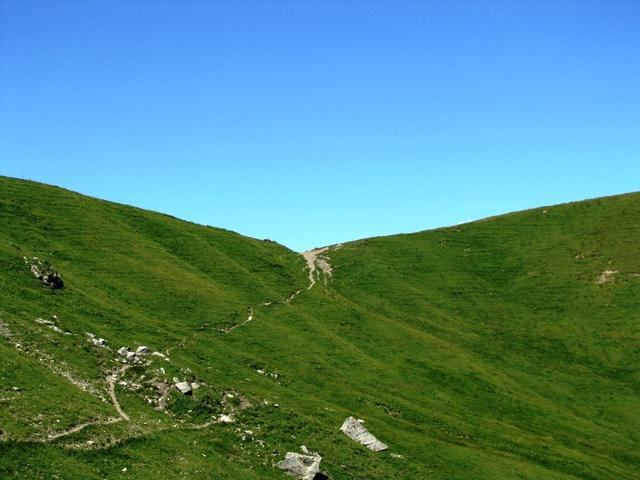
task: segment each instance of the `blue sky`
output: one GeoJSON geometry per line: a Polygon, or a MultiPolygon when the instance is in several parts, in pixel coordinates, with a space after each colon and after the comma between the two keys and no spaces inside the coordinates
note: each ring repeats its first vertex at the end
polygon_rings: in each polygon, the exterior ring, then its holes
{"type": "Polygon", "coordinates": [[[52,183],[98,197],[160,211],[197,222],[227,228],[258,238],[272,238],[296,250],[369,236],[421,230],[540,205],[640,190],[640,1],[548,1],[345,2],[65,1],[0,1],[0,174],[52,183]]]}

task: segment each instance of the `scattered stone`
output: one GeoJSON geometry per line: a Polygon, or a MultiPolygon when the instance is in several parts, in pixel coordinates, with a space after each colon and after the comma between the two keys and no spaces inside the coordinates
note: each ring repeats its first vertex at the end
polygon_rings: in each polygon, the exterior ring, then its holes
{"type": "Polygon", "coordinates": [[[196,382],[192,382],[191,384],[191,388],[192,390],[196,390],[196,389],[200,388],[201,385],[200,384],[196,382]]]}
{"type": "Polygon", "coordinates": [[[277,465],[289,475],[301,480],[313,480],[319,472],[319,469],[322,458],[318,455],[305,455],[294,452],[288,452],[286,455],[284,460],[277,465]]]}
{"type": "Polygon", "coordinates": [[[353,417],[348,417],[343,423],[340,429],[344,434],[375,452],[386,450],[388,446],[379,440],[373,435],[362,425],[363,421],[361,420],[357,420],[353,417]]]}
{"type": "Polygon", "coordinates": [[[38,324],[46,326],[56,332],[65,335],[71,335],[71,333],[66,331],[64,331],[57,326],[56,326],[54,322],[40,318],[36,318],[35,321],[38,324]]]}
{"type": "Polygon", "coordinates": [[[244,410],[252,407],[252,403],[245,397],[242,395],[240,395],[238,396],[239,400],[239,408],[242,410],[244,410]]]}
{"type": "Polygon", "coordinates": [[[117,350],[117,354],[123,356],[127,356],[129,352],[128,348],[123,346],[117,350]]]}
{"type": "Polygon", "coordinates": [[[149,347],[145,346],[139,346],[136,350],[135,354],[136,353],[138,355],[145,355],[151,353],[151,349],[149,347]]]}
{"type": "Polygon", "coordinates": [[[99,347],[105,347],[107,346],[107,342],[104,338],[96,337],[93,333],[87,332],[86,333],[86,334],[93,345],[99,347]]]}
{"type": "Polygon", "coordinates": [[[160,352],[156,351],[155,351],[151,353],[152,356],[156,356],[166,360],[168,360],[168,357],[164,354],[160,352]]]}
{"type": "Polygon", "coordinates": [[[27,258],[25,261],[29,267],[34,276],[43,282],[43,284],[53,289],[61,289],[64,285],[64,283],[58,272],[54,270],[52,266],[48,264],[44,264],[41,260],[34,256],[31,263],[27,258]]]}
{"type": "Polygon", "coordinates": [[[615,276],[620,272],[613,270],[604,270],[606,271],[602,272],[596,281],[596,284],[601,284],[599,285],[606,284],[612,282],[615,278],[615,276]]]}
{"type": "Polygon", "coordinates": [[[178,382],[174,384],[176,385],[175,386],[182,394],[186,395],[190,395],[192,394],[192,390],[191,385],[187,382],[178,382]]]}
{"type": "Polygon", "coordinates": [[[309,454],[310,453],[307,447],[305,446],[307,445],[303,445],[300,447],[301,451],[305,454],[309,454]]]}
{"type": "Polygon", "coordinates": [[[217,423],[223,424],[227,424],[235,422],[234,421],[233,417],[229,415],[224,414],[220,414],[217,419],[217,423]]]}
{"type": "Polygon", "coordinates": [[[403,458],[403,455],[395,453],[391,453],[390,456],[394,458],[403,458]]]}

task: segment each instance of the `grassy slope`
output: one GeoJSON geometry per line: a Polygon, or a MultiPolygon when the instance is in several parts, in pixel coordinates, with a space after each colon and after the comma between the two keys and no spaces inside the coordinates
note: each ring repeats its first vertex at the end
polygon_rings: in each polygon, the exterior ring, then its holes
{"type": "Polygon", "coordinates": [[[225,334],[218,330],[246,319],[248,306],[284,298],[307,283],[302,259],[281,246],[183,222],[161,215],[99,201],[44,185],[0,178],[0,317],[15,337],[0,339],[0,428],[8,439],[0,444],[0,477],[147,478],[162,473],[171,478],[187,473],[194,478],[285,478],[271,463],[303,443],[324,455],[323,468],[334,479],[397,478],[558,478],[638,478],[640,427],[639,323],[640,305],[640,195],[628,195],[524,212],[448,229],[355,242],[330,252],[335,278],[299,295],[292,304],[256,308],[254,321],[225,334]],[[182,344],[171,353],[171,369],[189,369],[210,387],[206,392],[217,399],[226,388],[245,393],[256,406],[241,413],[237,424],[190,431],[186,426],[200,420],[207,397],[197,392],[190,404],[174,396],[171,417],[147,407],[138,395],[119,388],[118,395],[132,422],[90,428],[52,443],[24,442],[29,437],[114,414],[109,405],[52,373],[40,356],[45,355],[104,391],[104,369],[110,366],[110,354],[90,346],[80,335],[87,330],[106,338],[112,346],[146,344],[159,351],[182,344]],[[343,419],[350,414],[366,419],[368,428],[404,458],[368,452],[336,431],[343,419]],[[43,289],[25,267],[22,254],[50,260],[66,280],[65,290],[55,292],[43,289]],[[34,317],[49,318],[56,313],[61,327],[80,334],[63,337],[33,322],[34,317]],[[114,447],[70,450],[64,446],[112,437],[123,440],[114,447]],[[594,283],[603,270],[618,270],[613,282],[603,285],[594,283]],[[256,373],[257,367],[281,375],[277,380],[256,373]],[[263,398],[280,404],[280,408],[258,406],[263,398]],[[244,441],[235,429],[254,431],[244,441]]]}

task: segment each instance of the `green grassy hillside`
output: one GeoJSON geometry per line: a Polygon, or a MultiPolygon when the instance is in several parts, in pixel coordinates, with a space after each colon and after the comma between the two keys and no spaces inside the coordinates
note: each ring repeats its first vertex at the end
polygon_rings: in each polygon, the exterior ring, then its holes
{"type": "Polygon", "coordinates": [[[276,463],[303,444],[323,457],[321,469],[330,479],[640,479],[640,194],[632,194],[522,212],[445,229],[352,242],[324,252],[333,273],[314,272],[315,283],[309,290],[309,272],[303,257],[273,242],[251,239],[224,230],[200,226],[155,213],[97,200],[50,186],[0,177],[0,478],[152,478],[287,479],[276,463]],[[365,420],[368,429],[390,448],[374,454],[338,431],[344,419],[351,415],[365,420]],[[30,272],[33,257],[52,265],[65,282],[62,289],[50,289],[30,272]],[[123,363],[117,349],[142,345],[157,353],[123,363]],[[174,386],[173,377],[201,385],[192,395],[182,395],[174,386]],[[106,339],[106,346],[94,345],[87,333],[106,339]],[[221,414],[232,416],[233,423],[218,423],[221,414]]]}

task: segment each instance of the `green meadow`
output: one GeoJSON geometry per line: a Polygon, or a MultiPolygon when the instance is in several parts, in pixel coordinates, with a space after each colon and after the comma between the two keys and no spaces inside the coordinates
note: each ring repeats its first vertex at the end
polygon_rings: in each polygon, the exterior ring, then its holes
{"type": "Polygon", "coordinates": [[[316,283],[309,289],[309,270],[302,256],[277,243],[97,199],[39,183],[0,177],[0,479],[180,478],[245,480],[289,478],[276,465],[288,451],[300,452],[302,444],[322,456],[321,471],[331,479],[487,479],[640,479],[640,193],[535,209],[431,231],[367,239],[331,247],[324,255],[332,268],[332,275],[316,270],[316,283]],[[390,447],[386,452],[371,452],[338,430],[346,416],[363,419],[368,430],[390,447]],[[65,282],[62,289],[49,288],[29,271],[34,257],[53,266],[65,282]],[[116,349],[143,345],[160,354],[124,368],[116,349]],[[184,396],[173,385],[173,376],[201,386],[184,396]],[[127,419],[118,413],[110,396],[110,375],[114,394],[127,419]],[[157,383],[170,385],[159,407],[157,383]],[[87,332],[106,340],[106,348],[92,344],[87,332]],[[233,423],[214,422],[221,414],[233,414],[233,423]]]}

